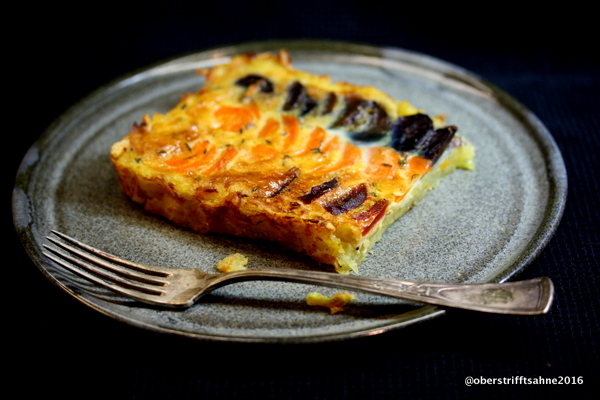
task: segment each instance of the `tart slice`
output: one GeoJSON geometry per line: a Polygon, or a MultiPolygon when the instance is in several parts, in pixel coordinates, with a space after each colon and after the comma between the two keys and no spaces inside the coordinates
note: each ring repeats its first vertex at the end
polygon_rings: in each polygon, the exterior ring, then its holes
{"type": "Polygon", "coordinates": [[[177,106],[165,114],[145,115],[141,123],[134,124],[130,134],[112,146],[111,157],[124,193],[150,211],[202,234],[219,233],[275,241],[333,267],[340,273],[357,272],[359,266],[388,227],[405,213],[446,175],[458,168],[473,169],[473,146],[458,135],[456,126],[446,126],[442,117],[427,116],[405,101],[397,101],[373,87],[332,82],[327,76],[318,76],[293,69],[287,51],[277,53],[246,54],[233,57],[230,63],[199,72],[207,79],[198,93],[184,95],[177,106]]]}

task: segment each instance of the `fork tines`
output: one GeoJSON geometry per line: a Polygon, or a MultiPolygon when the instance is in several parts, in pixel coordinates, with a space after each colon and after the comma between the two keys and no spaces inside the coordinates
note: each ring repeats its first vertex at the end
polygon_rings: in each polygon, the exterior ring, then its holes
{"type": "Polygon", "coordinates": [[[127,261],[84,244],[62,233],[53,230],[52,233],[62,240],[47,235],[48,240],[59,248],[43,244],[44,248],[51,252],[42,251],[44,255],[63,267],[79,275],[127,296],[135,298],[141,293],[157,295],[164,294],[160,287],[168,285],[168,281],[162,278],[167,278],[170,274],[160,271],[149,271],[139,264],[127,261]]]}

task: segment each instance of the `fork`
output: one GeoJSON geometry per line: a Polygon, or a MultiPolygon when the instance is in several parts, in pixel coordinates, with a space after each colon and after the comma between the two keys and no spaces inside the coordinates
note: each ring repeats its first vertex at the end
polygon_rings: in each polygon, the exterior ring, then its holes
{"type": "Polygon", "coordinates": [[[127,297],[144,303],[172,308],[188,308],[201,297],[222,286],[250,280],[284,281],[311,284],[383,295],[415,302],[477,311],[506,314],[529,315],[542,314],[548,311],[553,300],[554,290],[551,280],[545,277],[505,283],[454,284],[391,279],[313,271],[266,269],[249,269],[216,274],[208,274],[197,268],[169,268],[146,265],[126,260],[94,248],[53,229],[47,238],[53,245],[43,244],[46,256],[61,266],[94,282],[127,297]]]}

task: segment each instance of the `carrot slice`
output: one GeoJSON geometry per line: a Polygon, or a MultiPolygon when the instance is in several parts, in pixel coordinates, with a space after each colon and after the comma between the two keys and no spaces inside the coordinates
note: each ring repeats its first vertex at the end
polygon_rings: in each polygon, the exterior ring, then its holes
{"type": "Polygon", "coordinates": [[[321,173],[327,173],[335,171],[355,164],[357,160],[361,157],[361,152],[359,148],[350,143],[346,143],[341,159],[336,163],[332,165],[323,167],[316,172],[321,173]]]}
{"type": "Polygon", "coordinates": [[[326,137],[326,131],[321,127],[317,126],[311,133],[308,141],[304,150],[298,155],[304,155],[320,149],[322,143],[326,137]]]}
{"type": "Polygon", "coordinates": [[[388,148],[380,147],[376,147],[371,149],[370,149],[368,154],[369,160],[366,172],[370,177],[371,181],[376,182],[393,177],[396,172],[399,168],[399,155],[394,151],[388,148]]]}
{"type": "Polygon", "coordinates": [[[252,114],[257,120],[261,118],[261,113],[259,108],[256,103],[252,101],[249,105],[248,108],[249,110],[252,114]]]}
{"type": "Polygon", "coordinates": [[[413,156],[408,159],[408,166],[413,175],[423,175],[430,170],[431,166],[431,160],[418,156],[413,156]]]}
{"type": "Polygon", "coordinates": [[[203,175],[209,175],[219,171],[225,167],[228,163],[232,161],[237,154],[237,149],[233,146],[228,146],[222,153],[220,157],[217,159],[213,165],[203,172],[203,175]]]}
{"type": "Polygon", "coordinates": [[[209,164],[215,157],[217,152],[217,148],[213,146],[208,151],[204,152],[196,157],[192,159],[188,160],[189,162],[182,165],[171,166],[171,169],[176,172],[186,172],[198,169],[204,167],[209,164]]]}
{"type": "Polygon", "coordinates": [[[348,143],[346,146],[342,159],[339,165],[339,169],[352,165],[361,157],[361,151],[357,147],[353,145],[348,143]]]}
{"type": "Polygon", "coordinates": [[[169,166],[172,167],[180,166],[189,163],[193,162],[195,158],[204,153],[208,146],[209,145],[209,141],[202,141],[195,144],[190,153],[187,153],[183,155],[174,157],[164,162],[169,166]]]}
{"type": "Polygon", "coordinates": [[[322,151],[325,153],[337,150],[340,146],[340,140],[338,136],[335,136],[325,145],[322,151]]]}
{"type": "Polygon", "coordinates": [[[279,129],[280,125],[280,123],[276,120],[272,118],[269,118],[259,133],[258,137],[261,138],[273,136],[279,129]]]}
{"type": "Polygon", "coordinates": [[[386,200],[379,200],[368,210],[358,215],[355,219],[360,220],[367,220],[375,214],[375,218],[363,229],[362,234],[364,236],[371,231],[374,226],[382,219],[386,212],[389,202],[386,200]]]}
{"type": "Polygon", "coordinates": [[[295,116],[289,115],[285,115],[281,118],[283,118],[283,123],[285,127],[285,130],[287,134],[284,138],[284,151],[289,150],[296,141],[300,133],[300,127],[298,121],[295,116]]]}
{"type": "Polygon", "coordinates": [[[224,130],[236,132],[248,126],[253,122],[255,117],[253,112],[243,107],[236,107],[222,106],[215,112],[215,116],[224,130]]]}
{"type": "Polygon", "coordinates": [[[193,154],[185,157],[175,157],[165,161],[166,164],[170,167],[177,167],[190,163],[197,155],[193,154]]]}
{"type": "Polygon", "coordinates": [[[258,144],[253,146],[251,151],[252,153],[252,157],[257,161],[263,161],[270,160],[280,155],[280,152],[271,146],[263,144],[258,144]]]}

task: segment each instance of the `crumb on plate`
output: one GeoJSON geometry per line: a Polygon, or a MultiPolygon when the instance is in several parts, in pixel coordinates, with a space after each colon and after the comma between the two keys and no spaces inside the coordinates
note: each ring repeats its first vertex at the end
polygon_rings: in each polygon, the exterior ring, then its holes
{"type": "Polygon", "coordinates": [[[310,306],[319,306],[329,308],[332,314],[342,311],[344,306],[348,303],[354,299],[354,296],[347,292],[337,293],[331,297],[327,297],[317,292],[312,292],[314,293],[309,293],[306,297],[307,304],[310,306]]]}
{"type": "Polygon", "coordinates": [[[216,264],[216,268],[221,272],[228,272],[247,269],[246,266],[248,262],[248,258],[238,253],[228,255],[228,256],[221,260],[216,264]]]}

